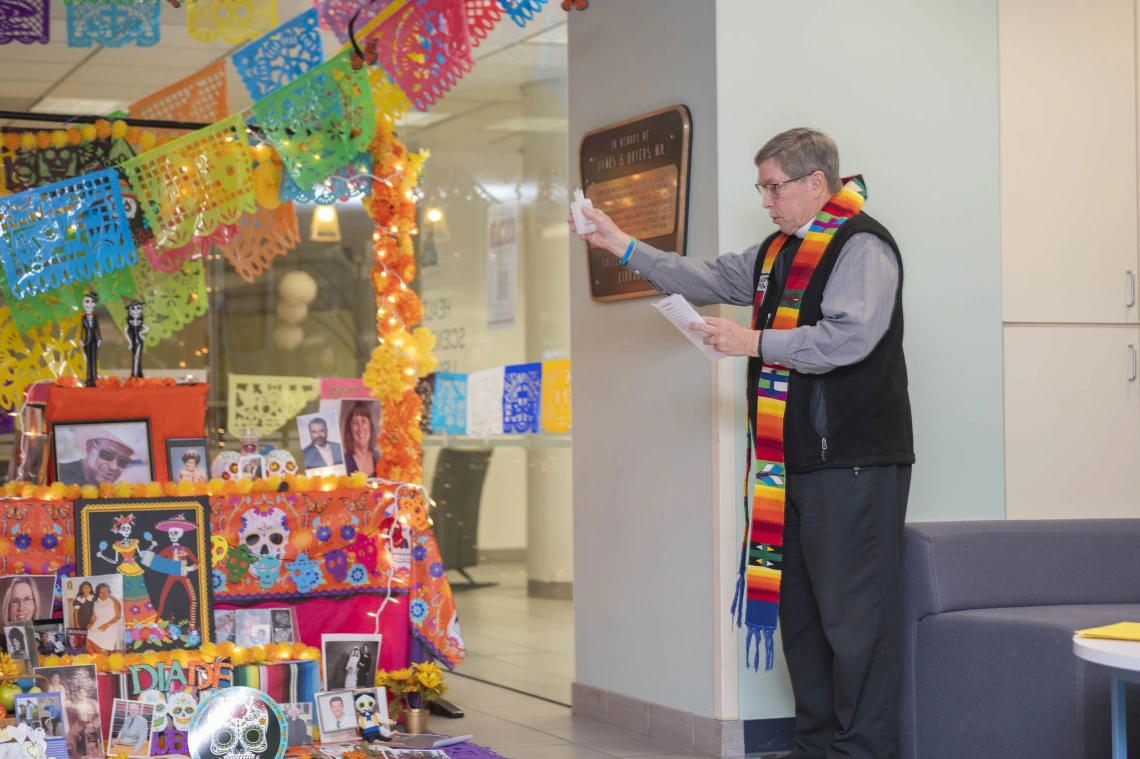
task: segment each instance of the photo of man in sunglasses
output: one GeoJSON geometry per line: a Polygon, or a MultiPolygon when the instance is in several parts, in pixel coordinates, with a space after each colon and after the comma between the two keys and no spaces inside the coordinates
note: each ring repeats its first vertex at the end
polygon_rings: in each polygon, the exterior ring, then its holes
{"type": "Polygon", "coordinates": [[[150,480],[150,460],[146,422],[141,421],[119,423],[74,425],[56,424],[52,432],[56,435],[57,469],[57,480],[65,484],[94,485],[123,481],[146,482],[150,480]]]}

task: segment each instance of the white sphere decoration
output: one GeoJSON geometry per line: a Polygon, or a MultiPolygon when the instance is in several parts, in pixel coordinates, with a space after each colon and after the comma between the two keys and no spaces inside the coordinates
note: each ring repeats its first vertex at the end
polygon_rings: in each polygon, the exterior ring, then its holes
{"type": "Polygon", "coordinates": [[[279,320],[285,324],[294,325],[298,324],[306,318],[308,311],[308,306],[303,303],[287,300],[280,300],[277,305],[276,314],[279,320]]]}
{"type": "Polygon", "coordinates": [[[279,296],[283,300],[306,305],[315,299],[318,289],[317,283],[311,275],[303,271],[295,270],[284,275],[278,283],[279,296]]]}
{"type": "Polygon", "coordinates": [[[298,326],[290,324],[280,324],[276,326],[274,333],[275,343],[277,347],[285,351],[291,351],[298,347],[302,342],[304,338],[304,332],[302,328],[298,326]]]}

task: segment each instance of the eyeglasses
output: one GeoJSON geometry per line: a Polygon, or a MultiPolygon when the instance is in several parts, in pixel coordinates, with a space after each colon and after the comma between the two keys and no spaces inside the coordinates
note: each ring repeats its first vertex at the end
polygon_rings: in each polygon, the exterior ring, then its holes
{"type": "Polygon", "coordinates": [[[108,462],[117,461],[119,468],[125,468],[131,464],[132,460],[131,458],[127,456],[117,455],[112,451],[105,449],[101,449],[98,454],[101,459],[108,462]]]}
{"type": "Polygon", "coordinates": [[[786,185],[796,182],[813,175],[817,171],[812,171],[807,174],[791,179],[776,183],[766,184],[756,183],[755,187],[762,197],[766,193],[774,199],[779,199],[781,188],[786,185]]]}

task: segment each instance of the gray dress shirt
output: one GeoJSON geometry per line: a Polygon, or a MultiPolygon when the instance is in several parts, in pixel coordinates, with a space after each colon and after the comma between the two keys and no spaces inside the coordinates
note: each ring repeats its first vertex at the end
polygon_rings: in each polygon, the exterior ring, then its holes
{"type": "MultiPolygon", "coordinates": [[[[808,374],[821,374],[840,366],[850,365],[867,357],[889,328],[899,277],[899,265],[891,248],[877,236],[867,233],[852,235],[842,249],[823,293],[822,306],[823,317],[817,324],[788,330],[765,330],[761,345],[764,361],[808,374]]],[[[760,246],[753,246],[741,253],[724,254],[711,262],[661,251],[639,241],[626,265],[662,292],[681,295],[697,306],[721,303],[743,306],[753,305],[753,277],[760,246]]],[[[783,285],[773,281],[772,287],[783,285]]]]}

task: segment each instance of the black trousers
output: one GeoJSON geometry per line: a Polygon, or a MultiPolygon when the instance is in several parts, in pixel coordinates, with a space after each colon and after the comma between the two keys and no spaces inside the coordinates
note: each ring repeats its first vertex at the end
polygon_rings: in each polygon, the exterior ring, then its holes
{"type": "Polygon", "coordinates": [[[795,759],[897,759],[899,755],[898,695],[900,666],[901,542],[911,476],[910,465],[822,471],[788,476],[779,618],[785,656],[792,681],[796,715],[795,759]]]}

